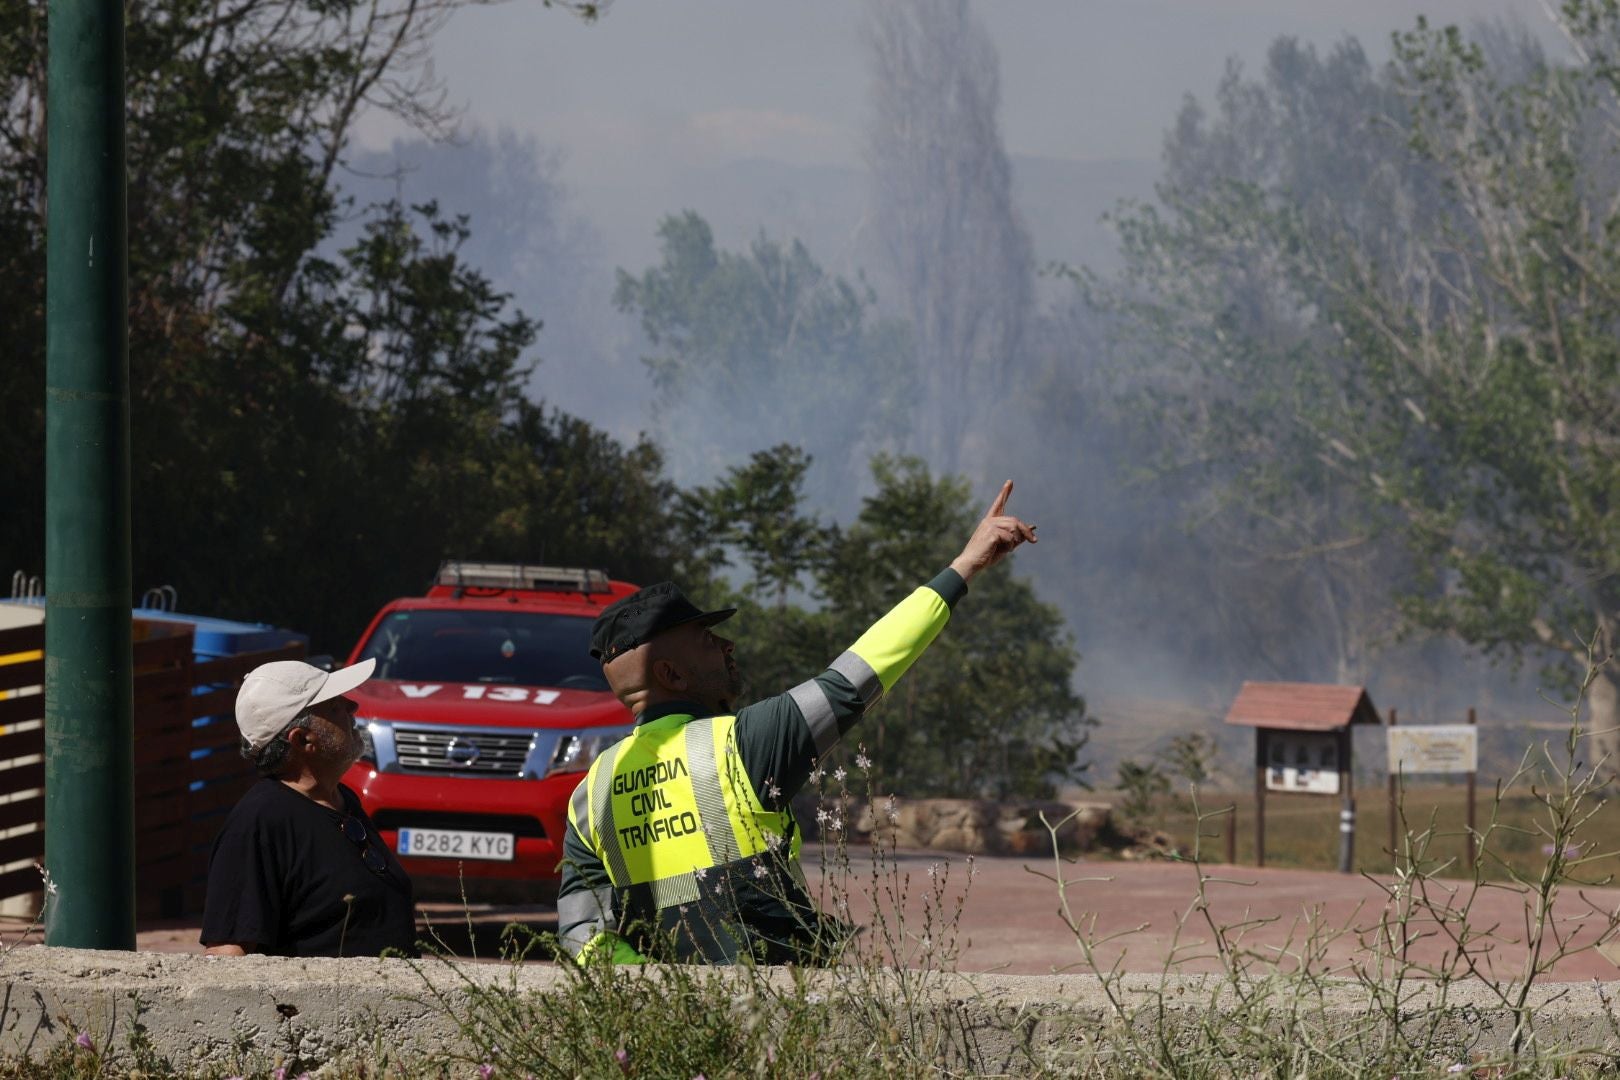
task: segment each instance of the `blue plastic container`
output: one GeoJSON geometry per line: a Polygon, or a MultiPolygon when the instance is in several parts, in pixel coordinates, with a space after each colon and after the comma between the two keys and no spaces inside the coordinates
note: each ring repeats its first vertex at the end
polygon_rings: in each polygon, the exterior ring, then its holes
{"type": "Polygon", "coordinates": [[[136,618],[192,624],[194,660],[201,661],[238,655],[242,653],[280,647],[295,642],[308,646],[309,635],[260,623],[252,623],[146,608],[135,608],[132,613],[136,618]]]}
{"type": "MultiPolygon", "coordinates": [[[[284,646],[296,642],[302,643],[307,653],[309,635],[260,623],[251,623],[148,608],[134,608],[134,618],[189,624],[193,627],[193,658],[199,662],[284,646]]],[[[235,723],[234,715],[215,714],[194,719],[192,727],[203,727],[218,723],[235,723]]],[[[220,684],[215,686],[198,686],[193,693],[202,693],[225,686],[220,684]]],[[[193,759],[208,756],[208,750],[194,750],[191,755],[193,759]]],[[[192,782],[191,789],[196,790],[203,786],[200,782],[192,782]]]]}

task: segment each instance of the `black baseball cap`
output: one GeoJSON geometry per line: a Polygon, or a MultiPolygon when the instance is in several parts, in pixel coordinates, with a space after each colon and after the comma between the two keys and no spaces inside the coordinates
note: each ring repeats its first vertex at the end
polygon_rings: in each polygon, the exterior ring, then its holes
{"type": "Polygon", "coordinates": [[[705,626],[715,625],[731,617],[738,609],[726,608],[705,612],[689,601],[674,583],[666,581],[643,588],[607,607],[596,620],[592,629],[590,655],[605,663],[626,651],[638,647],[664,631],[683,624],[697,622],[705,626]]]}

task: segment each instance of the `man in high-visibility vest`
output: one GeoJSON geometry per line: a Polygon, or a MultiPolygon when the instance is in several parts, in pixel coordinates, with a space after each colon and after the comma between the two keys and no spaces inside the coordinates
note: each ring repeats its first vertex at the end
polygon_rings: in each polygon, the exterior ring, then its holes
{"type": "Polygon", "coordinates": [[[845,732],[898,680],[942,629],[970,580],[1025,541],[1035,543],[1035,528],[1004,512],[1013,482],[1007,481],[956,560],[888,612],[821,674],[775,697],[734,710],[740,679],[731,643],[711,630],[735,610],[701,611],[668,582],[642,589],[606,608],[593,627],[592,648],[612,689],[638,719],[633,733],[598,757],[571,799],[558,907],[560,940],[580,962],[657,960],[807,962],[823,959],[848,929],[815,911],[798,864],[799,833],[788,803],[845,732]]]}

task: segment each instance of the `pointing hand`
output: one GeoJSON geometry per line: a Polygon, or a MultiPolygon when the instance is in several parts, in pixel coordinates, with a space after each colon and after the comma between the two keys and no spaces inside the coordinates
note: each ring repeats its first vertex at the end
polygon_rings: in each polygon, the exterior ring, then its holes
{"type": "Polygon", "coordinates": [[[1023,542],[1036,543],[1035,527],[1005,513],[1005,508],[1013,488],[1013,481],[1006,480],[986,515],[978,524],[962,552],[950,565],[967,581],[980,572],[994,565],[1023,542]]]}

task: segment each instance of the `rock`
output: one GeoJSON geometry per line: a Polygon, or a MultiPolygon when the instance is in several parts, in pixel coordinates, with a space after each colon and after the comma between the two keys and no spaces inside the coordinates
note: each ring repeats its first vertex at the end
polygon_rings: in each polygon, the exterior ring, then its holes
{"type": "Polygon", "coordinates": [[[1104,846],[1103,837],[1113,829],[1111,809],[1107,804],[1099,803],[1077,804],[1072,811],[1072,815],[1059,831],[1058,840],[1061,848],[1066,851],[1090,851],[1104,846]]]}
{"type": "Polygon", "coordinates": [[[1054,836],[1060,853],[1070,856],[1097,850],[1118,851],[1143,846],[1150,850],[1168,850],[1168,839],[1150,842],[1147,837],[1117,828],[1107,803],[1021,799],[998,802],[988,800],[943,798],[855,800],[817,802],[814,796],[794,802],[808,839],[816,837],[815,818],[818,808],[846,814],[852,840],[870,838],[902,848],[1040,857],[1051,854],[1054,836]]]}
{"type": "Polygon", "coordinates": [[[1045,827],[1037,829],[1025,829],[1003,836],[1004,852],[1008,854],[1034,856],[1051,854],[1051,835],[1045,827]]]}
{"type": "Polygon", "coordinates": [[[992,849],[985,831],[972,827],[952,826],[939,830],[933,837],[929,847],[935,850],[982,854],[990,853],[992,849]]]}

